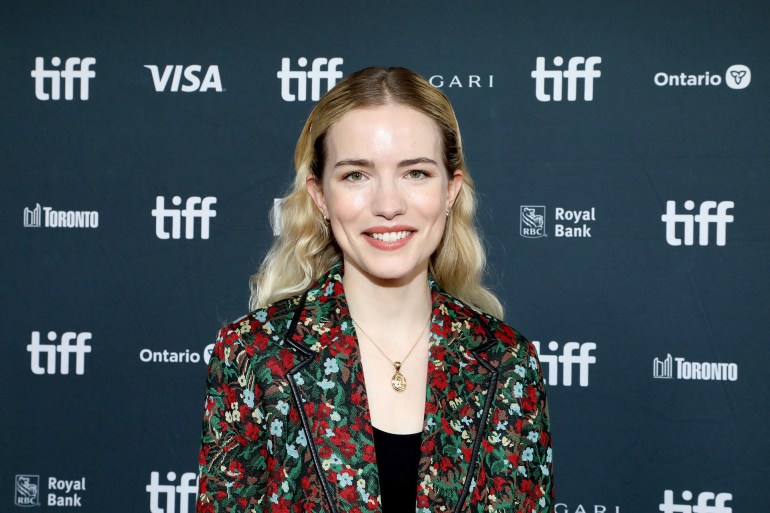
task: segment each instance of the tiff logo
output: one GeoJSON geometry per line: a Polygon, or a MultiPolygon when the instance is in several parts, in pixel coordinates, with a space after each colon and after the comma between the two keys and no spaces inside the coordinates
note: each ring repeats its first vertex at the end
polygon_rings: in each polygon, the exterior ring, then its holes
{"type": "MultiPolygon", "coordinates": [[[[596,357],[590,354],[596,349],[596,344],[592,342],[581,343],[577,342],[568,342],[563,345],[561,354],[544,355],[541,350],[539,341],[532,341],[537,351],[540,361],[548,366],[545,382],[549,385],[559,385],[559,369],[561,365],[562,386],[572,386],[573,376],[573,366],[578,366],[579,385],[586,388],[589,384],[589,366],[596,363],[596,357]]],[[[550,351],[556,353],[559,349],[559,342],[552,341],[547,345],[550,351]]]]}
{"type": "MultiPolygon", "coordinates": [[[[666,240],[669,245],[676,246],[685,245],[691,247],[694,243],[694,224],[698,223],[698,240],[700,246],[708,246],[709,242],[710,225],[716,225],[716,246],[726,246],[726,225],[735,219],[732,215],[727,214],[728,210],[734,208],[734,201],[723,201],[718,203],[714,201],[704,201],[700,206],[698,214],[676,214],[676,201],[667,201],[666,213],[661,216],[661,220],[666,224],[666,240]],[[684,227],[683,240],[677,236],[677,227],[680,223],[684,227]],[[716,209],[716,213],[712,213],[712,209],[716,209]]],[[[688,199],[684,204],[684,209],[689,212],[695,208],[695,203],[688,199]]]]}
{"type": "MultiPolygon", "coordinates": [[[[62,334],[58,344],[40,344],[40,332],[34,330],[31,335],[31,342],[27,347],[27,351],[31,353],[31,369],[33,373],[38,375],[49,374],[57,374],[57,353],[59,353],[59,372],[64,375],[70,374],[70,355],[75,354],[75,374],[83,376],[85,368],[85,355],[91,352],[91,346],[86,345],[86,341],[91,340],[92,334],[88,332],[79,333],[71,332],[66,332],[62,334]],[[41,363],[41,354],[46,354],[46,361],[45,368],[41,363]]],[[[48,342],[56,342],[57,338],[56,332],[50,331],[47,335],[48,342]]]]}
{"type": "Polygon", "coordinates": [[[191,65],[187,66],[179,65],[166,65],[161,73],[158,65],[144,65],[151,73],[154,86],[156,92],[163,92],[165,91],[176,92],[180,91],[180,83],[182,92],[205,92],[211,89],[221,93],[223,90],[218,65],[212,65],[208,67],[202,80],[198,76],[202,70],[202,66],[198,65],[191,65]],[[169,80],[171,80],[170,87],[166,88],[169,84],[169,80]],[[185,82],[181,81],[183,77],[185,82]]]}
{"type": "MultiPolygon", "coordinates": [[[[191,239],[195,238],[195,219],[200,217],[200,234],[202,239],[209,239],[209,222],[210,218],[216,217],[216,212],[212,207],[217,201],[215,197],[207,197],[203,198],[195,196],[188,198],[183,209],[166,208],[164,196],[156,196],[156,208],[150,212],[156,219],[156,236],[161,239],[181,239],[181,218],[185,219],[185,239],[191,239]],[[171,234],[166,229],[166,218],[171,218],[171,234]]],[[[175,206],[179,206],[183,203],[181,197],[173,196],[171,202],[175,206]]]]}
{"type": "MultiPolygon", "coordinates": [[[[281,82],[281,95],[284,101],[305,101],[307,97],[307,81],[310,80],[311,88],[311,101],[318,101],[321,96],[321,81],[326,79],[327,85],[326,91],[330,90],[343,75],[342,71],[336,67],[343,64],[343,59],[338,57],[329,59],[320,57],[313,59],[311,71],[297,70],[291,70],[291,58],[282,58],[282,69],[276,73],[281,82]],[[296,82],[296,92],[292,88],[292,82],[296,82]]],[[[300,57],[297,62],[300,69],[304,68],[309,61],[304,57],[300,57]]]]}
{"type": "MultiPolygon", "coordinates": [[[[659,505],[659,510],[663,513],[732,513],[732,508],[725,504],[733,499],[732,493],[722,493],[702,492],[698,494],[697,504],[693,506],[689,504],[680,504],[674,503],[674,492],[671,490],[664,490],[664,502],[659,505]]],[[[681,494],[683,500],[689,503],[693,498],[693,493],[688,490],[684,490],[681,494]]]]}
{"type": "MultiPolygon", "coordinates": [[[[30,74],[35,80],[35,94],[38,100],[59,100],[61,96],[61,82],[64,81],[64,100],[73,100],[74,96],[75,81],[80,80],[79,94],[81,100],[89,100],[89,80],[95,77],[95,72],[89,68],[97,61],[92,57],[81,58],[71,57],[66,60],[64,70],[54,69],[45,69],[45,59],[41,57],[36,57],[34,70],[30,74]],[[50,89],[46,90],[46,81],[50,82],[50,89]]],[[[60,57],[52,57],[51,64],[54,68],[58,68],[61,63],[60,57]]]]}
{"type": "MultiPolygon", "coordinates": [[[[531,77],[535,79],[535,91],[536,97],[540,102],[562,101],[563,81],[567,79],[567,101],[577,101],[578,80],[583,80],[583,100],[592,102],[594,89],[593,80],[601,76],[601,72],[594,67],[602,62],[601,57],[590,57],[586,58],[577,56],[570,59],[566,70],[557,69],[553,70],[545,70],[545,57],[537,57],[536,62],[536,70],[531,72],[531,77]],[[550,93],[546,93],[546,81],[552,82],[550,93]]],[[[565,61],[562,57],[558,56],[553,59],[553,63],[557,68],[562,66],[565,61]]]]}
{"type": "Polygon", "coordinates": [[[159,479],[159,472],[153,471],[151,474],[151,482],[146,486],[146,490],[150,495],[150,513],[187,513],[191,511],[190,506],[194,507],[198,488],[197,481],[197,474],[192,472],[182,474],[179,485],[174,484],[177,478],[176,472],[168,472],[166,477],[170,484],[160,484],[159,479]],[[161,507],[160,500],[162,495],[165,495],[165,508],[161,507]],[[179,497],[179,508],[176,510],[177,500],[177,494],[179,497]]]}

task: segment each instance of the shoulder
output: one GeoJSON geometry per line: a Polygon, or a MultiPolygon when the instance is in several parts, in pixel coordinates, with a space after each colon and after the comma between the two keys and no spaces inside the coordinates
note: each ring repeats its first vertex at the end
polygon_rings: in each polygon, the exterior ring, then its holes
{"type": "Polygon", "coordinates": [[[284,299],[253,311],[224,326],[219,331],[215,351],[230,347],[230,351],[245,349],[250,355],[259,350],[264,351],[273,342],[281,342],[288,330],[301,301],[302,296],[296,296],[284,299]]]}
{"type": "Polygon", "coordinates": [[[533,344],[521,333],[502,320],[490,314],[475,309],[467,305],[450,295],[444,293],[444,300],[449,316],[455,319],[461,319],[470,338],[476,341],[476,350],[484,353],[487,358],[498,361],[499,363],[516,362],[529,364],[537,361],[537,353],[533,344]]]}

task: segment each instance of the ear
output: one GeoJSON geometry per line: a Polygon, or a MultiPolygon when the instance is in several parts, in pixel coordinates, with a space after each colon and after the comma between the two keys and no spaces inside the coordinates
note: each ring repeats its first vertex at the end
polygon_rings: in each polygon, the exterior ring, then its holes
{"type": "Polygon", "coordinates": [[[313,200],[316,206],[324,217],[328,217],[328,213],[326,207],[324,194],[321,181],[311,173],[307,178],[306,183],[308,192],[313,200]]]}
{"type": "Polygon", "coordinates": [[[454,204],[461,189],[463,182],[463,171],[460,169],[456,169],[451,177],[448,182],[447,210],[451,209],[454,204]]]}

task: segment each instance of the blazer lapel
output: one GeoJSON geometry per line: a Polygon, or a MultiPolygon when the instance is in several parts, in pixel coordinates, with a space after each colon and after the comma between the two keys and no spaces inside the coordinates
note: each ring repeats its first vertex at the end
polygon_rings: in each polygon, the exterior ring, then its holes
{"type": "Polygon", "coordinates": [[[299,408],[303,428],[307,436],[314,466],[330,511],[339,513],[351,511],[355,507],[376,513],[380,511],[380,489],[374,450],[373,435],[359,350],[341,282],[341,268],[332,269],[326,281],[307,292],[303,306],[298,309],[286,339],[287,344],[299,355],[299,363],[289,371],[288,376],[294,399],[299,408]]]}
{"type": "Polygon", "coordinates": [[[497,369],[479,355],[485,346],[494,342],[482,328],[474,312],[439,291],[434,290],[434,306],[426,397],[426,409],[420,460],[417,504],[418,508],[428,508],[432,511],[461,511],[470,493],[477,484],[475,476],[479,451],[483,450],[483,437],[497,381],[497,369]]]}

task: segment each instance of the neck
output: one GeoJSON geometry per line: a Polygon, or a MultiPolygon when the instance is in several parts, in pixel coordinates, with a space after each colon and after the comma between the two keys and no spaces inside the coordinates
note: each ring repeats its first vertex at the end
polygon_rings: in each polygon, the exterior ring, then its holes
{"type": "Polygon", "coordinates": [[[429,321],[432,307],[431,293],[427,278],[427,268],[395,283],[387,281],[372,279],[351,266],[346,266],[343,284],[348,305],[355,321],[379,344],[398,349],[411,345],[416,337],[429,321]]]}

